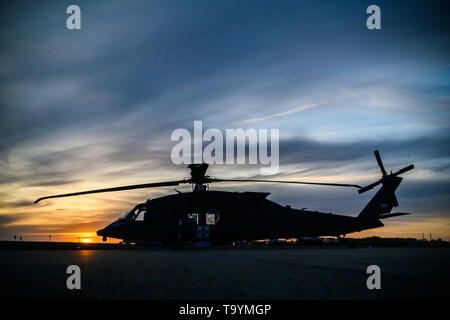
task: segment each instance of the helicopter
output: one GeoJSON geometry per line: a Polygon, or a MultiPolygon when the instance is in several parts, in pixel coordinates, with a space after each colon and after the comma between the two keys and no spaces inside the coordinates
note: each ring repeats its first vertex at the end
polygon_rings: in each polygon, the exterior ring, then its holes
{"type": "Polygon", "coordinates": [[[122,217],[96,232],[105,241],[109,238],[121,239],[125,242],[158,242],[169,246],[173,249],[183,249],[185,244],[206,241],[212,243],[229,243],[237,241],[245,241],[269,239],[329,236],[343,238],[350,233],[385,226],[380,220],[411,213],[391,213],[393,208],[398,206],[395,191],[403,179],[398,176],[414,168],[413,163],[393,173],[387,174],[381,159],[379,151],[375,149],[374,154],[382,174],[381,178],[375,182],[364,187],[354,184],[248,179],[220,179],[205,175],[209,165],[205,163],[187,165],[191,176],[182,180],[159,182],[125,186],[48,196],[37,199],[35,203],[47,199],[117,191],[174,186],[182,184],[191,184],[193,188],[192,192],[181,192],[175,189],[177,193],[149,200],[136,206],[122,217]],[[293,208],[276,203],[268,199],[269,192],[234,192],[209,190],[209,184],[221,182],[273,183],[315,185],[338,187],[357,188],[360,194],[370,190],[381,184],[380,188],[368,203],[356,217],[293,208]]]}

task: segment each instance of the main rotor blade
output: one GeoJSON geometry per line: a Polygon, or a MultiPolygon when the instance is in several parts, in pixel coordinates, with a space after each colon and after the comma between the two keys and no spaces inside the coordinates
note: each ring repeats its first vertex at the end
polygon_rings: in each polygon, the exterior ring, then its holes
{"type": "Polygon", "coordinates": [[[349,187],[362,188],[361,186],[352,184],[348,184],[328,183],[311,182],[297,181],[287,181],[271,180],[267,180],[241,179],[214,179],[213,182],[249,182],[276,183],[298,184],[317,185],[332,186],[349,187]]]}
{"type": "Polygon", "coordinates": [[[381,183],[381,180],[378,180],[378,181],[364,187],[358,190],[358,194],[359,192],[360,194],[372,189],[373,188],[381,183]]]}
{"type": "Polygon", "coordinates": [[[412,164],[406,167],[401,169],[395,173],[393,174],[396,176],[408,171],[414,169],[414,165],[412,164]]]}
{"type": "Polygon", "coordinates": [[[375,150],[374,153],[379,166],[382,172],[383,176],[387,175],[386,174],[386,172],[382,162],[381,159],[380,155],[378,150],[375,150]]]}
{"type": "Polygon", "coordinates": [[[177,181],[172,181],[152,183],[133,185],[118,187],[102,189],[98,189],[94,190],[71,193],[44,197],[37,199],[34,203],[40,202],[41,200],[53,198],[67,197],[81,195],[98,193],[129,190],[136,189],[149,188],[160,187],[171,186],[175,186],[188,181],[185,180],[181,180],[177,181]]]}

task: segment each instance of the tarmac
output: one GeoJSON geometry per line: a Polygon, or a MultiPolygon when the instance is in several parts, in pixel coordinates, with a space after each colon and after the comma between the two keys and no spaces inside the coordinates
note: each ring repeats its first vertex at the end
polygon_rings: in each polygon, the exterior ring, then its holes
{"type": "Polygon", "coordinates": [[[0,250],[0,275],[1,297],[8,299],[140,299],[163,300],[171,299],[204,300],[225,300],[256,299],[260,300],[375,299],[448,299],[450,284],[450,248],[339,248],[328,248],[298,249],[294,248],[266,249],[234,248],[230,249],[216,248],[175,251],[161,249],[153,250],[0,250]],[[69,290],[66,285],[68,276],[66,270],[69,265],[79,265],[81,272],[81,290],[69,290]],[[381,271],[381,289],[368,290],[366,283],[368,276],[367,267],[371,265],[378,265],[381,271]]]}

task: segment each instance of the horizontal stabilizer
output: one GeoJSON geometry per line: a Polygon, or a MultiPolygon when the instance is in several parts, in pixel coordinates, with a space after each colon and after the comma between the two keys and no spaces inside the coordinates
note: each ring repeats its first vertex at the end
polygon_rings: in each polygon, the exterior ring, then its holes
{"type": "Polygon", "coordinates": [[[380,215],[380,216],[377,218],[382,219],[398,216],[406,215],[410,215],[412,213],[403,213],[399,212],[401,213],[392,213],[380,215]]]}

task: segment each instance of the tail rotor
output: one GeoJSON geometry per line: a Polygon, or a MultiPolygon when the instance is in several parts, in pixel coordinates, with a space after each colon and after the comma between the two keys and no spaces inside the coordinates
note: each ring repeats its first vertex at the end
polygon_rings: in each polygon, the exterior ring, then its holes
{"type": "Polygon", "coordinates": [[[374,153],[375,156],[378,164],[382,173],[382,178],[375,182],[359,189],[358,191],[360,194],[370,190],[380,184],[385,184],[392,180],[399,175],[411,170],[414,169],[414,165],[412,164],[408,166],[401,169],[394,173],[387,174],[381,159],[380,154],[378,150],[375,150],[374,153]]]}

